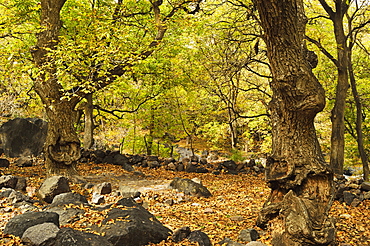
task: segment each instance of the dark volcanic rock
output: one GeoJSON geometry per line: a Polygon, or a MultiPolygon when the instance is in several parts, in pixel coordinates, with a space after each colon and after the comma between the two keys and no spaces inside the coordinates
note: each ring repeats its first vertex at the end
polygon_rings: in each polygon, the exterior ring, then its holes
{"type": "Polygon", "coordinates": [[[7,122],[3,124],[0,128],[1,141],[3,149],[6,155],[10,157],[33,156],[38,156],[42,151],[44,143],[46,138],[47,128],[47,122],[40,119],[32,118],[22,119],[24,118],[17,118],[7,122]]]}
{"type": "Polygon", "coordinates": [[[110,208],[105,219],[103,221],[100,227],[92,225],[93,229],[100,233],[105,233],[105,237],[112,243],[115,245],[124,245],[137,246],[146,245],[150,242],[154,243],[158,243],[165,239],[170,235],[171,231],[160,223],[155,217],[144,208],[138,204],[131,198],[123,198],[115,204],[120,208],[110,208]],[[109,221],[115,221],[115,223],[109,223],[109,221]]]}

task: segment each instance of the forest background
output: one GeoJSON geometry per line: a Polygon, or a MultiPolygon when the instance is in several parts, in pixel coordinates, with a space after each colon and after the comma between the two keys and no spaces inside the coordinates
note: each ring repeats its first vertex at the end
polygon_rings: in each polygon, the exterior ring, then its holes
{"type": "MultiPolygon", "coordinates": [[[[135,154],[141,153],[168,156],[173,154],[173,148],[178,145],[195,148],[199,150],[220,150],[236,161],[252,158],[266,157],[270,150],[271,142],[271,130],[268,107],[272,92],[269,87],[271,76],[256,12],[251,2],[234,0],[226,1],[169,1],[161,6],[161,14],[166,32],[155,46],[150,46],[158,33],[157,13],[153,10],[151,1],[116,1],[93,0],[89,1],[67,1],[61,12],[62,27],[57,49],[50,51],[48,55],[56,67],[58,79],[63,89],[63,100],[73,99],[77,89],[88,95],[75,106],[75,125],[84,147],[110,149],[118,149],[124,153],[135,154]],[[112,61],[124,61],[129,65],[125,67],[125,73],[103,88],[98,88],[93,79],[80,82],[74,74],[85,77],[108,74],[112,61]],[[86,118],[92,111],[94,142],[84,139],[88,134],[86,118]],[[115,16],[119,4],[121,15],[119,20],[115,16]],[[151,53],[143,60],[146,51],[151,53]]],[[[34,83],[40,72],[34,63],[31,52],[36,42],[36,35],[40,30],[40,4],[36,1],[10,1],[0,0],[0,94],[1,122],[18,117],[36,117],[46,119],[42,103],[34,90],[34,83]]],[[[369,102],[370,58],[370,7],[367,1],[352,1],[343,18],[347,44],[351,45],[351,60],[357,93],[353,97],[353,90],[346,91],[345,104],[345,167],[362,167],[358,147],[358,135],[356,131],[358,103],[362,120],[363,145],[367,155],[370,142],[369,102]]],[[[334,61],[338,50],[333,24],[322,5],[323,1],[306,1],[307,29],[307,47],[316,53],[318,63],[313,72],[326,90],[327,106],[316,118],[315,124],[322,149],[329,161],[332,128],[330,118],[336,99],[338,69],[334,61]]],[[[336,3],[327,1],[332,8],[336,3]]]]}

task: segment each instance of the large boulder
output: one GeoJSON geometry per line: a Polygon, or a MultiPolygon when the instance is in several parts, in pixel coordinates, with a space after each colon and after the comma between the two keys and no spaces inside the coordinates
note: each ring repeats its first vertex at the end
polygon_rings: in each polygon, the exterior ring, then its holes
{"type": "Polygon", "coordinates": [[[193,195],[199,197],[205,197],[207,198],[212,196],[212,195],[206,187],[192,180],[188,179],[175,178],[170,184],[170,185],[173,189],[177,189],[178,191],[183,192],[188,195],[193,195]]]}
{"type": "Polygon", "coordinates": [[[69,185],[68,180],[66,177],[60,176],[53,176],[51,177],[46,179],[38,191],[38,197],[48,203],[51,203],[56,195],[58,195],[62,193],[66,193],[71,191],[69,185]]]}
{"type": "Polygon", "coordinates": [[[25,231],[29,228],[36,225],[45,223],[49,222],[54,224],[59,227],[59,216],[57,213],[49,212],[26,212],[26,213],[18,215],[14,217],[7,223],[3,232],[5,234],[11,234],[20,237],[22,237],[25,231]]]}
{"type": "Polygon", "coordinates": [[[160,223],[156,218],[143,207],[135,202],[132,198],[123,198],[116,203],[114,207],[109,208],[107,215],[103,221],[101,226],[91,225],[92,229],[100,233],[103,233],[110,242],[115,245],[125,245],[136,246],[147,245],[149,242],[154,243],[158,243],[170,236],[171,231],[160,223]],[[114,223],[110,222],[114,221],[114,223]]]}
{"type": "Polygon", "coordinates": [[[40,119],[34,118],[17,118],[4,123],[0,128],[0,137],[3,150],[6,155],[10,157],[33,156],[38,156],[42,152],[43,146],[45,142],[47,130],[47,122],[40,119]]]}

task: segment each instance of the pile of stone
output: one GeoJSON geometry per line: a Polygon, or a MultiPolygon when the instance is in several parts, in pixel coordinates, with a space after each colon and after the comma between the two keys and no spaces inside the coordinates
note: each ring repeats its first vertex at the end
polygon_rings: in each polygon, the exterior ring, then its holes
{"type": "MultiPolygon", "coordinates": [[[[92,199],[71,191],[68,179],[62,176],[54,176],[47,179],[36,192],[39,200],[34,200],[21,192],[16,190],[19,183],[25,184],[22,179],[9,175],[1,177],[0,188],[0,199],[5,199],[9,203],[21,210],[20,214],[16,215],[7,222],[3,231],[3,235],[13,235],[21,238],[22,242],[27,245],[44,246],[54,245],[73,246],[97,245],[101,246],[124,245],[141,246],[150,243],[158,243],[169,238],[175,242],[180,242],[186,239],[199,245],[212,246],[211,242],[207,234],[199,230],[191,231],[189,227],[185,226],[173,232],[162,224],[149,212],[132,196],[125,197],[121,193],[117,202],[109,204],[94,203],[92,199]],[[76,225],[86,230],[75,230],[76,225]]],[[[206,197],[212,196],[207,188],[193,180],[176,178],[171,183],[170,188],[176,189],[189,195],[199,195],[206,197]]],[[[262,246],[265,244],[255,241],[260,237],[255,229],[241,230],[238,240],[244,243],[234,242],[227,238],[219,244],[233,246],[237,245],[262,246]]],[[[107,182],[91,186],[85,185],[86,189],[92,189],[93,194],[102,195],[113,193],[111,185],[107,182]]],[[[13,213],[11,206],[0,208],[2,214],[13,213]]],[[[21,190],[26,190],[26,186],[22,186],[21,190]]],[[[2,241],[7,242],[6,236],[2,241]]],[[[9,236],[8,241],[13,237],[9,236]]]]}
{"type": "Polygon", "coordinates": [[[264,172],[264,168],[261,164],[257,164],[253,159],[239,163],[237,163],[232,160],[218,160],[210,161],[209,158],[201,158],[196,155],[190,157],[180,158],[177,160],[173,158],[163,158],[152,155],[134,155],[122,154],[118,151],[100,150],[83,150],[81,156],[80,162],[85,163],[107,163],[116,165],[120,165],[126,170],[133,171],[133,166],[138,166],[142,167],[155,168],[163,167],[167,170],[176,171],[182,171],[192,173],[208,173],[210,172],[216,174],[225,173],[229,174],[248,173],[259,173],[264,172]]]}
{"type": "Polygon", "coordinates": [[[358,177],[339,176],[336,180],[336,192],[335,199],[341,202],[343,202],[350,206],[356,207],[357,206],[364,200],[370,200],[370,182],[366,182],[362,179],[358,177]]]}

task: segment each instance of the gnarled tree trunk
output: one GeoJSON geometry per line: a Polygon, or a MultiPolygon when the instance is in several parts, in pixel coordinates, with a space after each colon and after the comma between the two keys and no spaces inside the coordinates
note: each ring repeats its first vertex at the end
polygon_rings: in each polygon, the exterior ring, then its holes
{"type": "Polygon", "coordinates": [[[45,163],[48,175],[63,174],[71,176],[77,173],[76,168],[76,163],[80,156],[80,142],[74,127],[74,118],[73,111],[76,104],[79,100],[73,98],[69,100],[63,99],[63,88],[58,81],[52,59],[48,55],[49,51],[55,49],[58,42],[59,31],[61,26],[60,15],[60,11],[66,0],[41,0],[41,25],[43,29],[37,36],[37,44],[32,50],[34,61],[41,73],[36,80],[35,85],[35,90],[38,94],[43,102],[48,120],[48,130],[46,140],[44,147],[45,163]]]}
{"type": "Polygon", "coordinates": [[[271,84],[273,95],[270,105],[273,138],[271,155],[268,159],[266,173],[266,178],[272,192],[260,213],[257,223],[262,227],[269,226],[272,231],[272,244],[276,246],[319,245],[331,245],[335,239],[334,226],[328,215],[333,195],[333,175],[329,166],[324,160],[316,135],[314,124],[314,117],[325,107],[325,99],[324,90],[312,72],[312,68],[306,58],[307,51],[304,42],[306,18],[304,14],[303,0],[253,0],[259,12],[273,77],[271,84]]]}

